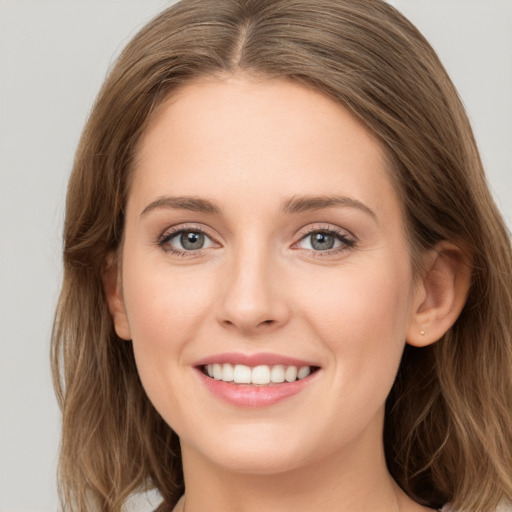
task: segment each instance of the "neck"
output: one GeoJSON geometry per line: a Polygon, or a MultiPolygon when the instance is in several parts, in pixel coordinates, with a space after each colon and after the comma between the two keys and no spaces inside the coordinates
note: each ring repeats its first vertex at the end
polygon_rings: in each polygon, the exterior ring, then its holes
{"type": "Polygon", "coordinates": [[[318,458],[298,467],[277,473],[253,474],[230,470],[214,464],[192,448],[182,443],[183,464],[186,487],[185,512],[200,512],[206,510],[210,512],[254,512],[264,510],[268,512],[288,511],[309,512],[312,508],[326,512],[356,511],[361,512],[402,512],[397,487],[386,467],[382,442],[379,437],[373,444],[355,443],[341,452],[318,458]]]}

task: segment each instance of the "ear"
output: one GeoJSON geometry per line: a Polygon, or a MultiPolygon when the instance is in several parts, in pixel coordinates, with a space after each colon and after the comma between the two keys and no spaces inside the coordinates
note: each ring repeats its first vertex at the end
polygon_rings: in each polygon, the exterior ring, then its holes
{"type": "Polygon", "coordinates": [[[128,340],[132,339],[122,291],[122,283],[120,267],[118,260],[117,252],[112,251],[107,255],[106,262],[106,267],[102,275],[103,285],[110,313],[112,317],[116,333],[121,339],[128,340]]]}
{"type": "Polygon", "coordinates": [[[462,310],[466,301],[471,282],[471,267],[469,259],[460,247],[450,242],[441,242],[433,249],[427,252],[423,259],[424,272],[419,281],[412,317],[407,332],[407,342],[411,345],[419,347],[431,344],[439,340],[454,324],[462,310]]]}

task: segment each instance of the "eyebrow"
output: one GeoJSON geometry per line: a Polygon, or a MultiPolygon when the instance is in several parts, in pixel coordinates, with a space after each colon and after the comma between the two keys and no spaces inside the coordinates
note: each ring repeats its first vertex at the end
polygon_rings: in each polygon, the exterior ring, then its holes
{"type": "Polygon", "coordinates": [[[367,214],[377,221],[377,216],[374,211],[370,209],[367,205],[356,199],[344,196],[337,196],[295,196],[285,201],[281,207],[284,212],[290,214],[294,214],[337,206],[348,207],[358,209],[367,214]]]}
{"type": "Polygon", "coordinates": [[[212,202],[208,200],[191,196],[180,196],[176,197],[166,196],[158,198],[145,207],[141,214],[141,217],[153,210],[158,209],[171,209],[186,210],[195,212],[219,215],[222,213],[221,209],[212,202]]]}
{"type": "MultiPolygon", "coordinates": [[[[367,214],[377,221],[377,216],[370,208],[360,201],[356,199],[344,196],[312,196],[294,196],[281,204],[281,210],[286,214],[295,214],[338,206],[353,208],[358,209],[367,214]]],[[[213,202],[209,200],[193,196],[163,196],[158,198],[145,207],[141,214],[141,217],[156,209],[171,209],[184,210],[215,215],[221,215],[223,210],[213,202]]]]}

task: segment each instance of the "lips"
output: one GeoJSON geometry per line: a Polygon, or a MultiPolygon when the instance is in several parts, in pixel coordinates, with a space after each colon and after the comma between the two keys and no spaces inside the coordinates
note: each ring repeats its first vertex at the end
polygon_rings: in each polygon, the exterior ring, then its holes
{"type": "Polygon", "coordinates": [[[253,407],[268,406],[292,396],[298,393],[314,381],[315,374],[320,369],[318,365],[308,361],[267,353],[254,354],[250,355],[230,353],[211,356],[196,362],[194,366],[198,371],[201,381],[212,394],[233,405],[244,407],[253,407]]]}
{"type": "Polygon", "coordinates": [[[241,353],[222,353],[203,358],[193,363],[194,367],[205,366],[209,364],[219,364],[228,363],[234,365],[241,364],[251,367],[255,367],[261,365],[266,365],[271,366],[275,365],[294,366],[300,367],[307,366],[313,366],[318,367],[319,365],[313,361],[309,361],[278,354],[268,353],[247,354],[241,353]]]}

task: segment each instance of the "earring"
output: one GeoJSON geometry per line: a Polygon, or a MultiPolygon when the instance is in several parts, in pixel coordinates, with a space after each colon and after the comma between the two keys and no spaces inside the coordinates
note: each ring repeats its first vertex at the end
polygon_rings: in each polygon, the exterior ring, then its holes
{"type": "Polygon", "coordinates": [[[425,335],[425,331],[422,329],[419,331],[420,335],[424,336],[425,335]]]}

